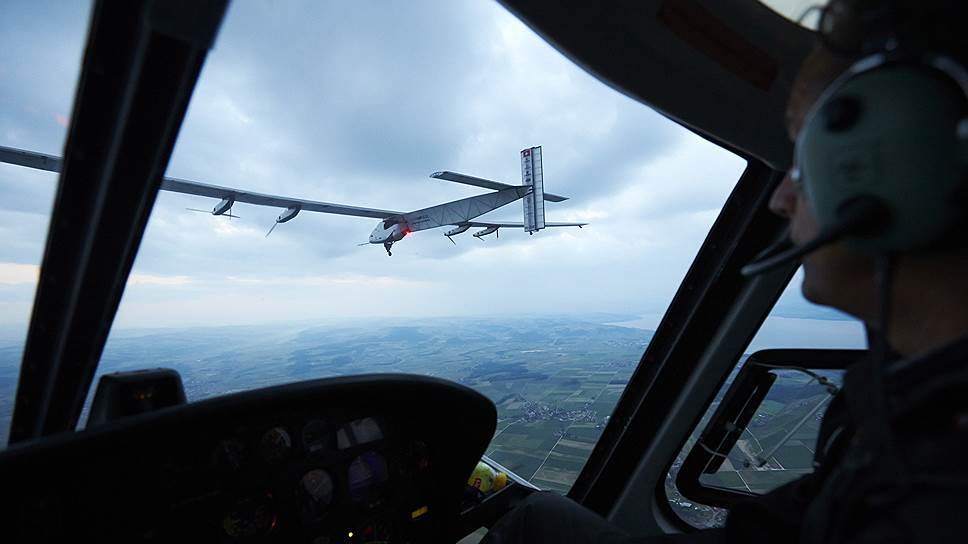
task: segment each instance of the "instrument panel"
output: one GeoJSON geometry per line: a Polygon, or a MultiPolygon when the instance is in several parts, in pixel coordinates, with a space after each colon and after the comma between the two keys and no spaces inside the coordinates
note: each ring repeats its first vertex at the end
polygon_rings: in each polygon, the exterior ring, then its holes
{"type": "MultiPolygon", "coordinates": [[[[306,541],[329,542],[384,542],[413,528],[429,512],[430,490],[433,485],[429,449],[425,442],[393,434],[398,424],[384,416],[369,416],[347,421],[320,419],[277,421],[264,429],[256,425],[244,426],[218,440],[212,451],[212,468],[220,475],[212,489],[220,490],[206,505],[211,521],[217,521],[223,538],[242,541],[269,536],[276,532],[296,533],[306,541]]],[[[189,498],[188,510],[198,510],[205,493],[189,498]]]]}
{"type": "Polygon", "coordinates": [[[430,542],[456,536],[463,485],[494,432],[496,414],[492,403],[477,393],[451,382],[414,376],[381,375],[313,381],[238,394],[136,416],[92,430],[12,448],[0,455],[0,476],[8,489],[2,516],[22,540],[39,541],[86,536],[103,540],[169,541],[175,539],[203,539],[219,542],[430,542]]]}

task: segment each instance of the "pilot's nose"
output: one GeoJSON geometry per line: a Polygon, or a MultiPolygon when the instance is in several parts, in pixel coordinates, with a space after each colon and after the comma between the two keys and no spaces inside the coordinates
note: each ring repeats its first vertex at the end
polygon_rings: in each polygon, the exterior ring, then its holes
{"type": "Polygon", "coordinates": [[[796,174],[791,169],[776,188],[771,196],[769,203],[769,207],[772,212],[780,216],[788,219],[792,217],[795,211],[799,194],[799,190],[798,183],[793,179],[796,174]]]}

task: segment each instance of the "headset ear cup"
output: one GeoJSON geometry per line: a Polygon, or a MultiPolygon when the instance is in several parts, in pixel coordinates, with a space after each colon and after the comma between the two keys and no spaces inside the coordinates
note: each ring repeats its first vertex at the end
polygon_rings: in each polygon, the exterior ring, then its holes
{"type": "Polygon", "coordinates": [[[912,64],[888,64],[855,73],[841,80],[824,94],[806,118],[797,143],[797,162],[805,191],[822,227],[833,225],[843,204],[858,197],[872,197],[884,203],[890,218],[889,224],[878,233],[850,238],[849,243],[858,248],[873,251],[907,251],[928,245],[943,234],[956,220],[960,212],[952,201],[968,164],[968,138],[960,137],[960,120],[966,106],[963,94],[935,70],[912,64]]]}
{"type": "Polygon", "coordinates": [[[820,111],[821,117],[820,121],[824,123],[824,127],[827,131],[834,132],[842,132],[848,130],[857,123],[862,114],[863,109],[861,100],[854,96],[844,94],[833,98],[824,104],[820,111]]]}

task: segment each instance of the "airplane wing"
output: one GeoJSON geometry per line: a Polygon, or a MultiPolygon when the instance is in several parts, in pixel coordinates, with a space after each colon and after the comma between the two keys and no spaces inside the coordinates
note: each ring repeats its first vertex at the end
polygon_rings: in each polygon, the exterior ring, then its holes
{"type": "Polygon", "coordinates": [[[401,216],[402,212],[387,210],[359,207],[258,193],[174,178],[164,178],[161,189],[166,191],[222,199],[234,197],[235,202],[239,202],[258,205],[285,208],[297,207],[302,211],[310,211],[333,214],[383,219],[394,216],[401,216]]]}
{"type": "MultiPolygon", "coordinates": [[[[484,179],[448,171],[439,171],[430,175],[430,178],[441,179],[458,183],[490,189],[499,191],[513,187],[520,187],[520,185],[513,185],[484,179]]],[[[569,198],[548,193],[544,193],[544,200],[554,202],[561,202],[569,198]]]]}
{"type": "Polygon", "coordinates": [[[533,189],[527,186],[512,186],[498,191],[466,198],[403,214],[401,218],[410,227],[411,231],[423,230],[448,225],[460,225],[465,224],[470,220],[521,198],[533,189]]]}
{"type": "MultiPolygon", "coordinates": [[[[266,206],[285,208],[297,207],[301,210],[325,213],[382,219],[403,215],[403,212],[359,207],[271,195],[212,185],[188,180],[167,177],[162,180],[161,190],[179,193],[220,199],[233,198],[237,202],[266,206]]],[[[0,161],[26,167],[60,173],[62,166],[62,158],[35,152],[0,146],[0,161]]]]}
{"type": "Polygon", "coordinates": [[[12,148],[0,146],[0,162],[22,166],[35,169],[59,173],[62,166],[62,159],[55,156],[12,148]]]}
{"type": "MultiPolygon", "coordinates": [[[[523,228],[524,224],[521,222],[490,222],[468,221],[460,224],[460,226],[467,225],[471,227],[490,227],[513,228],[523,228]]],[[[554,222],[546,222],[545,227],[582,227],[589,224],[587,223],[576,223],[554,222]]]]}
{"type": "MultiPolygon", "coordinates": [[[[297,208],[307,211],[381,219],[404,220],[415,231],[447,225],[469,225],[473,227],[512,227],[523,228],[523,223],[485,222],[475,222],[471,219],[521,198],[531,189],[527,186],[509,185],[449,172],[437,172],[432,177],[496,190],[496,192],[467,198],[407,213],[396,211],[352,206],[259,193],[176,178],[163,178],[161,189],[166,191],[220,199],[234,198],[235,202],[282,208],[297,208]]],[[[51,155],[0,146],[0,161],[27,167],[54,172],[60,172],[63,159],[51,155]]],[[[559,227],[587,225],[587,223],[549,223],[545,226],[559,227]]],[[[545,194],[545,200],[560,201],[566,198],[545,194]]]]}

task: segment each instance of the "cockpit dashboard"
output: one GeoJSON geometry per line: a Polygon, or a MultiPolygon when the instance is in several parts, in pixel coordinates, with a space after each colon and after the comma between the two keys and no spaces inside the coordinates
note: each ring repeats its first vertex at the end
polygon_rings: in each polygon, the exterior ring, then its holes
{"type": "Polygon", "coordinates": [[[460,537],[461,500],[467,479],[495,431],[496,411],[491,401],[464,386],[420,376],[372,375],[318,380],[235,394],[134,416],[87,430],[12,447],[0,455],[0,481],[4,481],[4,526],[20,541],[84,540],[250,542],[424,542],[453,541],[460,537]]]}

